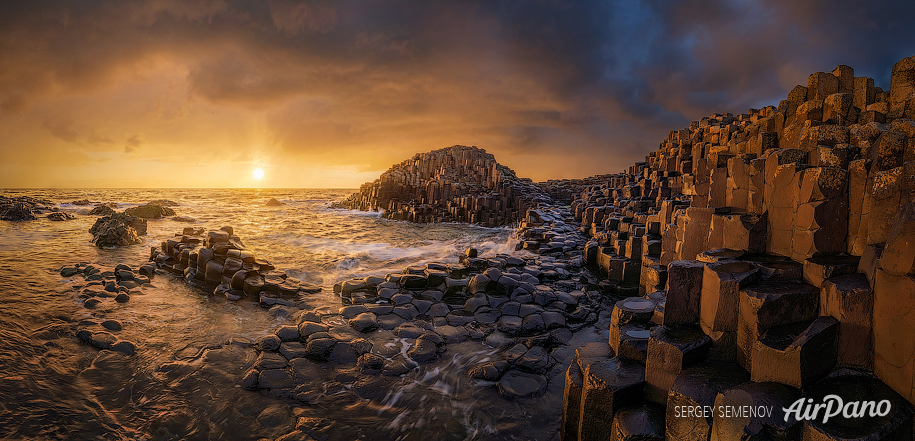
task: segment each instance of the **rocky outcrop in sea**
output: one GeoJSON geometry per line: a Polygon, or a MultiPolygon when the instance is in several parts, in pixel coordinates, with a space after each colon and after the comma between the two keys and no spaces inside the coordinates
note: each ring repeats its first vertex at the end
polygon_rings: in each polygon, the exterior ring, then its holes
{"type": "Polygon", "coordinates": [[[54,205],[52,202],[27,196],[10,197],[0,196],[0,220],[9,221],[22,221],[37,220],[37,214],[45,212],[51,211],[54,205]]]}
{"type": "Polygon", "coordinates": [[[147,225],[146,219],[127,215],[123,213],[115,213],[98,219],[88,231],[93,235],[92,242],[99,247],[108,247],[125,246],[137,244],[141,242],[139,236],[146,235],[147,225]]]}
{"type": "Polygon", "coordinates": [[[511,224],[520,221],[528,209],[540,202],[550,201],[549,196],[530,180],[518,178],[512,170],[497,163],[493,155],[480,148],[456,145],[446,148],[416,155],[412,158],[392,167],[377,180],[363,185],[358,192],[340,203],[336,207],[363,210],[382,210],[385,218],[425,223],[434,222],[467,222],[491,227],[511,224]]]}
{"type": "Polygon", "coordinates": [[[252,298],[265,307],[277,305],[295,306],[297,296],[320,292],[321,288],[290,277],[267,261],[258,258],[245,247],[240,237],[236,236],[232,227],[226,226],[218,230],[205,232],[202,228],[188,227],[171,239],[163,241],[160,247],[152,247],[150,255],[150,264],[157,268],[179,275],[190,285],[212,294],[223,296],[233,301],[247,297],[252,298]]]}

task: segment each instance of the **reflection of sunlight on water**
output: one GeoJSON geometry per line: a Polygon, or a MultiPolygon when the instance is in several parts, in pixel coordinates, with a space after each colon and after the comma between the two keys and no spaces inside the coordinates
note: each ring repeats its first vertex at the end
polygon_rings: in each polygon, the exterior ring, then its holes
{"type": "MultiPolygon", "coordinates": [[[[160,366],[176,363],[175,354],[197,356],[226,342],[231,337],[244,337],[253,340],[292,320],[287,316],[263,310],[253,302],[232,302],[188,288],[179,278],[161,276],[127,303],[113,306],[109,315],[125,324],[119,337],[137,342],[140,349],[121,377],[99,376],[97,385],[76,376],[99,353],[66,336],[64,348],[35,344],[30,331],[72,316],[74,321],[104,317],[102,311],[81,308],[58,274],[60,267],[82,261],[110,267],[123,262],[135,267],[148,259],[150,248],[190,226],[214,229],[231,225],[249,249],[300,280],[325,286],[325,291],[308,299],[332,312],[340,305],[329,286],[342,279],[401,272],[405,267],[433,262],[452,263],[469,247],[477,248],[483,257],[512,252],[517,242],[508,228],[485,228],[459,224],[420,225],[380,218],[380,214],[327,209],[329,202],[343,199],[352,192],[345,190],[271,190],[144,189],[138,190],[31,190],[22,193],[63,202],[84,198],[101,202],[118,202],[119,210],[155,199],[173,199],[177,215],[193,218],[196,222],[179,222],[170,218],[150,220],[143,245],[101,251],[90,244],[88,231],[96,216],[81,216],[70,222],[37,221],[19,224],[0,222],[0,287],[0,341],[0,364],[8,367],[8,376],[30,379],[26,389],[0,388],[4,401],[29,403],[30,407],[0,417],[0,427],[27,424],[82,431],[90,438],[99,433],[126,435],[120,427],[138,428],[153,421],[173,432],[189,427],[194,435],[219,437],[214,428],[231,415],[238,424],[256,425],[257,412],[269,403],[262,395],[237,390],[236,372],[221,378],[190,373],[204,365],[199,358],[159,371],[160,366]],[[234,401],[195,404],[216,393],[210,389],[238,392],[256,412],[243,416],[223,411],[236,408],[234,401]],[[175,395],[175,390],[200,391],[199,397],[186,399],[175,395]],[[287,204],[277,208],[263,206],[272,197],[287,204]],[[69,356],[47,357],[36,355],[70,350],[69,356]],[[129,394],[129,400],[111,398],[129,394]]],[[[377,440],[386,427],[388,439],[417,439],[417,434],[459,433],[470,439],[495,432],[493,418],[486,409],[499,398],[493,388],[465,377],[468,368],[492,357],[495,350],[477,343],[472,349],[464,350],[431,370],[420,366],[402,378],[389,379],[393,386],[374,402],[360,399],[349,405],[334,407],[334,401],[349,389],[328,389],[333,396],[322,409],[330,418],[353,422],[377,440]]],[[[411,342],[406,339],[392,341],[390,350],[406,358],[411,342]]],[[[62,210],[86,214],[90,207],[63,204],[62,210]]],[[[341,318],[330,322],[346,326],[341,318]]],[[[63,322],[69,330],[76,322],[63,322]]]]}

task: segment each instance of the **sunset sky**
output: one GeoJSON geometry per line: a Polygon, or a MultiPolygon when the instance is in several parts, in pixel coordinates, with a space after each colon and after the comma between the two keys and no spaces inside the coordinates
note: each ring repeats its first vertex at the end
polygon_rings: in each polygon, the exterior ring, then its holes
{"type": "Polygon", "coordinates": [[[580,1],[264,1],[180,0],[118,1],[35,1],[4,1],[0,7],[0,187],[355,187],[416,153],[458,144],[482,146],[521,176],[541,180],[617,172],[654,150],[667,132],[713,112],[743,113],[749,108],[778,103],[796,83],[806,85],[808,74],[846,64],[888,90],[890,69],[896,61],[915,54],[915,7],[911,1],[580,1]],[[262,180],[252,178],[255,168],[264,171],[262,180]]]}

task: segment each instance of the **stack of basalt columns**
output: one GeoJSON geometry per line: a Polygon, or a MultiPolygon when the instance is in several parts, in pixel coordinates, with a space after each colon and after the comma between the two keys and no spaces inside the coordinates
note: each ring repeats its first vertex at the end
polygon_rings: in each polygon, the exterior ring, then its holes
{"type": "Polygon", "coordinates": [[[567,373],[562,439],[596,439],[610,432],[615,439],[844,439],[841,419],[796,421],[782,412],[802,396],[816,401],[831,393],[849,400],[891,400],[890,417],[855,420],[855,439],[912,439],[915,384],[915,56],[894,65],[890,90],[885,92],[847,66],[811,75],[806,86],[796,86],[781,103],[739,115],[713,114],[669,134],[657,150],[622,173],[584,188],[570,206],[589,240],[584,253],[586,263],[602,271],[607,294],[616,295],[607,345],[580,349],[567,373]],[[716,413],[680,415],[681,406],[753,405],[773,405],[774,415],[729,419],[716,413]],[[622,297],[635,285],[640,295],[622,297]]]}
{"type": "Polygon", "coordinates": [[[359,191],[337,206],[361,210],[382,210],[385,218],[423,223],[440,222],[467,222],[491,227],[511,224],[520,221],[528,209],[540,202],[549,201],[549,196],[529,180],[519,179],[512,170],[497,163],[494,156],[477,147],[454,146],[416,155],[411,159],[395,165],[376,180],[362,185],[359,191]]]}
{"type": "Polygon", "coordinates": [[[173,238],[163,241],[160,247],[151,247],[150,259],[158,268],[182,275],[189,285],[215,295],[222,295],[233,301],[248,297],[258,301],[263,307],[269,307],[277,304],[291,306],[295,304],[296,296],[302,293],[320,292],[320,288],[288,276],[267,261],[257,258],[253,252],[247,250],[239,237],[235,235],[233,227],[223,227],[218,230],[206,231],[202,228],[188,227],[173,238]]]}

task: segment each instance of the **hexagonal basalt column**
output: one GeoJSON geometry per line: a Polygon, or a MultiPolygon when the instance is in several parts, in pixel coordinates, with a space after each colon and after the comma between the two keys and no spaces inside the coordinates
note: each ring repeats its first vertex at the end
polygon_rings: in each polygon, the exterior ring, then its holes
{"type": "Polygon", "coordinates": [[[665,417],[664,408],[655,404],[645,404],[640,406],[629,407],[619,410],[613,420],[610,441],[664,441],[664,433],[665,417]]]}
{"type": "Polygon", "coordinates": [[[795,419],[790,417],[786,419],[781,409],[789,407],[802,396],[796,389],[778,383],[746,383],[719,393],[715,400],[715,416],[710,441],[758,440],[800,440],[802,425],[795,419]],[[754,409],[756,413],[751,413],[750,408],[754,409]]]}
{"type": "Polygon", "coordinates": [[[813,441],[852,440],[872,440],[911,439],[913,428],[913,410],[911,404],[885,384],[870,375],[841,368],[825,379],[807,388],[805,395],[815,404],[826,403],[825,396],[834,395],[842,398],[844,403],[843,412],[847,406],[850,413],[862,412],[860,416],[847,417],[844,412],[829,419],[823,424],[823,417],[804,421],[803,439],[813,441]],[[890,403],[890,411],[885,415],[871,414],[884,399],[890,403]]]}
{"type": "Polygon", "coordinates": [[[833,277],[825,281],[822,286],[820,293],[819,315],[831,316],[839,321],[838,348],[838,366],[867,370],[873,369],[873,335],[872,326],[874,302],[874,296],[869,283],[865,275],[860,273],[833,277]]]}
{"type": "Polygon", "coordinates": [[[586,366],[583,373],[583,383],[580,414],[579,437],[580,441],[603,440],[612,429],[613,415],[624,405],[637,402],[642,396],[644,380],[644,367],[637,362],[621,357],[615,357],[605,360],[593,361],[586,366]]]}
{"type": "Polygon", "coordinates": [[[807,326],[803,323],[774,327],[768,330],[764,336],[756,341],[750,359],[752,380],[759,382],[769,381],[802,388],[826,376],[835,366],[837,358],[837,341],[839,322],[831,317],[819,317],[807,326]]]}
{"type": "Polygon", "coordinates": [[[715,414],[713,406],[717,395],[721,392],[749,381],[749,374],[738,366],[730,363],[710,362],[683,369],[671,386],[667,396],[666,419],[666,435],[668,440],[709,440],[715,414]]]}
{"type": "Polygon", "coordinates": [[[654,325],[651,321],[655,307],[655,302],[642,297],[631,297],[617,302],[611,314],[609,344],[616,354],[624,356],[641,361],[645,360],[650,327],[654,325]]]}
{"type": "Polygon", "coordinates": [[[792,282],[771,282],[748,287],[740,292],[737,360],[740,365],[749,371],[751,364],[750,360],[756,341],[772,327],[812,321],[818,314],[819,289],[808,284],[792,282]]]}
{"type": "Polygon", "coordinates": [[[703,280],[700,313],[700,323],[704,331],[708,334],[713,331],[724,332],[732,332],[737,330],[739,295],[741,289],[757,281],[759,277],[758,267],[751,263],[740,261],[725,261],[716,263],[707,264],[703,276],[703,280]]]}
{"type": "Polygon", "coordinates": [[[666,403],[668,391],[682,369],[705,359],[712,344],[711,340],[697,325],[683,325],[675,327],[658,326],[651,329],[648,347],[646,365],[646,397],[650,400],[660,403],[666,403]]]}
{"type": "Polygon", "coordinates": [[[667,270],[668,278],[667,283],[665,312],[663,325],[669,325],[695,323],[699,320],[700,302],[702,291],[703,276],[706,266],[700,262],[689,260],[679,260],[669,263],[667,270]]]}

